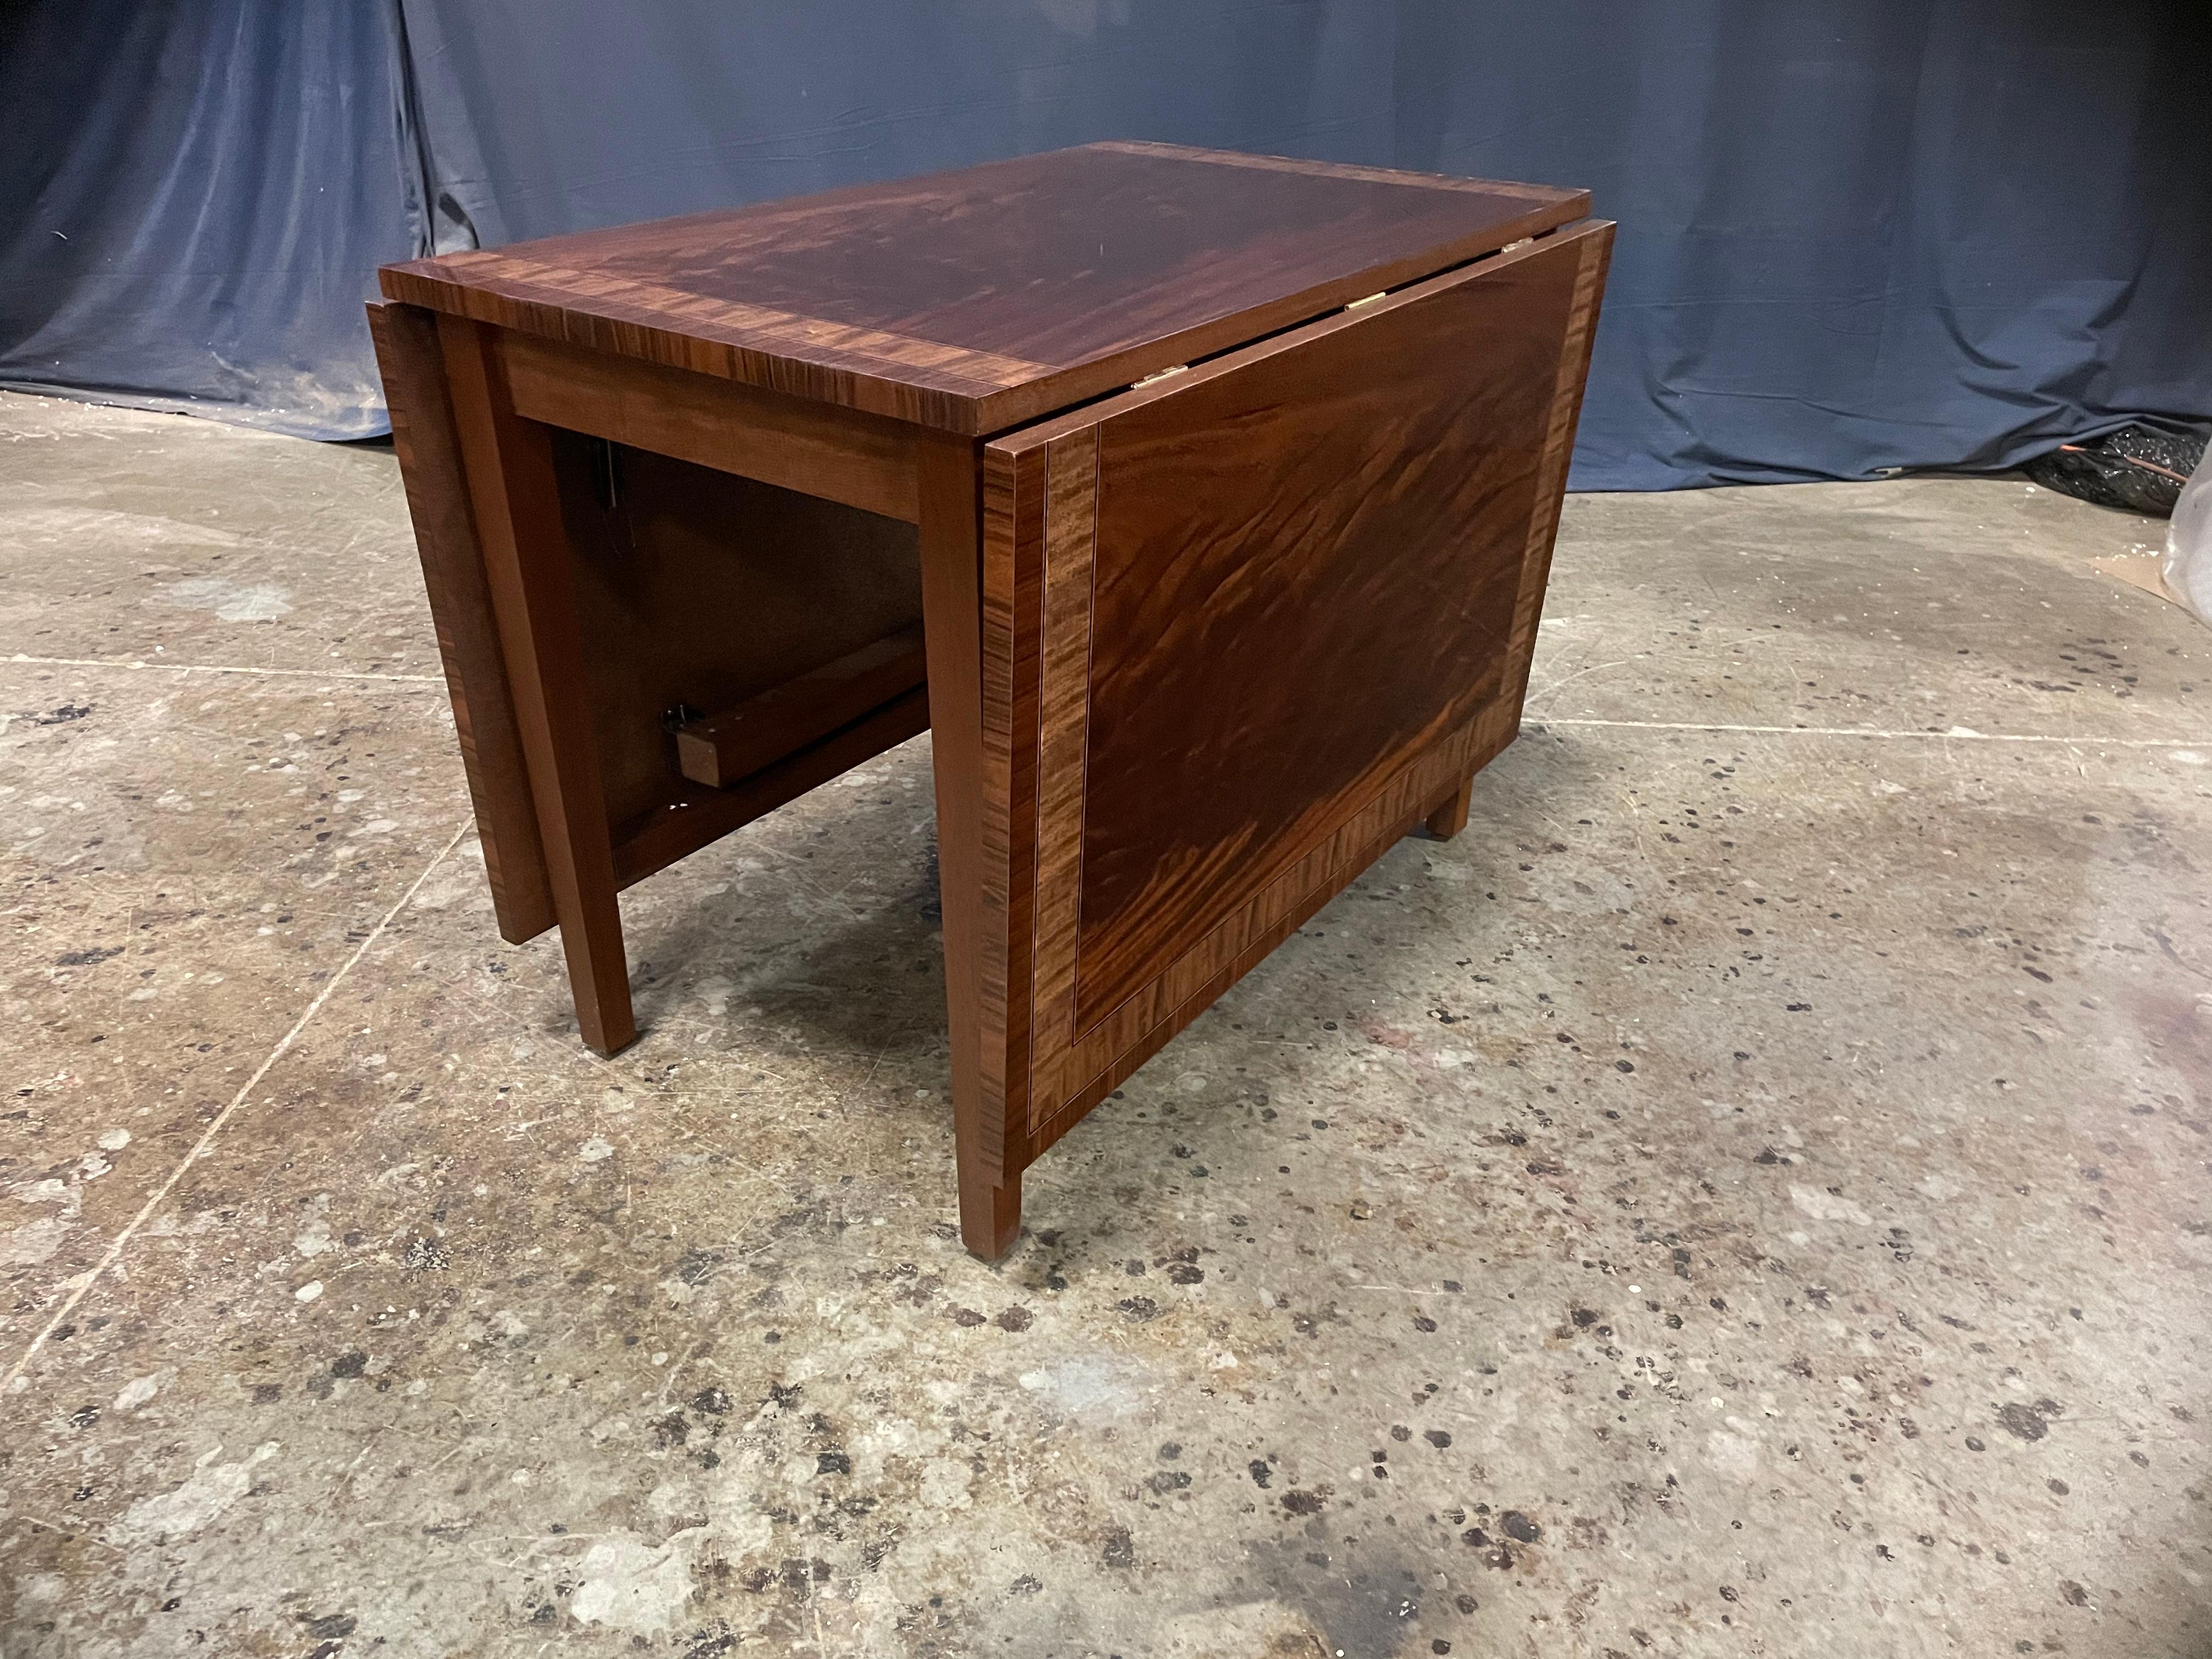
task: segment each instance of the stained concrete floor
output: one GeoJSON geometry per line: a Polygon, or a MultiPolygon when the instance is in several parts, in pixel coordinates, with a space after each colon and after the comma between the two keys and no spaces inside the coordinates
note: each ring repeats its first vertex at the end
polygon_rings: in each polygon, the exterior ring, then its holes
{"type": "Polygon", "coordinates": [[[627,896],[645,1038],[611,1064],[574,1042],[554,943],[507,948],[494,933],[392,459],[187,421],[0,397],[0,1654],[46,1656],[684,1654],[1123,1656],[2202,1655],[2212,1651],[2204,1384],[2212,1017],[2210,632],[2088,564],[2148,540],[2145,526],[2002,478],[1739,490],[1570,502],[1523,737],[1480,778],[1467,835],[1401,843],[1034,1170],[1018,1251],[988,1269],[956,1243],[926,740],[907,746],[627,896]]]}

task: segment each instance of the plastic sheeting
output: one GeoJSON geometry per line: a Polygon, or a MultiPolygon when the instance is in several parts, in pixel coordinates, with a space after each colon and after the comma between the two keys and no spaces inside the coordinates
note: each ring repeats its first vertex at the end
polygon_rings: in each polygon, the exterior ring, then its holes
{"type": "Polygon", "coordinates": [[[620,7],[570,0],[388,0],[389,8],[280,7],[210,0],[193,9],[112,6],[112,34],[42,3],[0,71],[0,98],[43,160],[25,209],[0,220],[0,381],[118,392],[319,436],[373,429],[375,384],[357,307],[381,260],[725,205],[1115,136],[1589,186],[1621,228],[1571,482],[1583,489],[1875,475],[1892,467],[2003,465],[2143,413],[2212,416],[2212,10],[2179,0],[2114,0],[2094,15],[2060,0],[1686,0],[1662,8],[1553,0],[855,0],[737,7],[696,0],[620,7]],[[22,69],[43,51],[67,60],[60,78],[22,69]],[[51,228],[86,240],[66,253],[40,242],[51,228]]]}
{"type": "Polygon", "coordinates": [[[2208,451],[2183,489],[2169,521],[2160,572],[2167,590],[2203,620],[2212,623],[2212,451],[2208,451]]]}

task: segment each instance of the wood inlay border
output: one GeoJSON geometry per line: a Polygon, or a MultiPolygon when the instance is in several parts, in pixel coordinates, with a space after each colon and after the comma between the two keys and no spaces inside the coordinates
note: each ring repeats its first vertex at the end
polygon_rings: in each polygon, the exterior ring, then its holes
{"type": "MultiPolygon", "coordinates": [[[[1487,688],[1374,768],[1304,852],[1128,996],[1079,1024],[1076,993],[1103,424],[1120,413],[1242,366],[1243,352],[1101,405],[1075,410],[982,445],[982,630],[990,936],[984,952],[987,1095],[997,1126],[991,1155],[1012,1171],[1032,1161],[1162,1046],[1504,748],[1515,736],[1612,234],[1609,224],[1568,228],[1581,240],[1538,452],[1534,511],[1519,550],[1512,614],[1487,688]]],[[[1542,242],[1394,294],[1365,317],[1413,302],[1440,286],[1511,273],[1553,245],[1542,242]]],[[[1310,325],[1316,337],[1358,320],[1346,314],[1310,325]]]]}
{"type": "Polygon", "coordinates": [[[1060,1136],[1164,1042],[1360,873],[1447,794],[1510,741],[1518,722],[1511,703],[1492,702],[1474,721],[1433,744],[1393,774],[1379,790],[1311,850],[1056,1060],[1056,1072],[1048,1093],[1042,1066],[1030,1114],[1030,1154],[1033,1158],[1060,1136]]]}
{"type": "Polygon", "coordinates": [[[1039,623],[1046,445],[1040,443],[1018,451],[981,448],[980,617],[983,796],[982,848],[984,927],[979,945],[979,994],[983,1036],[981,1074],[985,1163],[1000,1176],[1018,1171],[1028,1160],[1026,1128],[1031,1088],[1031,995],[1036,842],[1039,623]]]}
{"type": "Polygon", "coordinates": [[[1096,428],[1051,442],[1047,462],[1036,824],[1037,855],[1031,948],[1033,999],[1030,1046],[1032,1082],[1026,1106],[1032,1152],[1059,1132],[1048,1127],[1214,979],[1320,894],[1325,898],[1350,881],[1375,854],[1353,855],[1388,827],[1417,820],[1510,737],[1518,714],[1513,698],[1495,696],[1473,720],[1426,744],[1296,861],[1087,1030],[1078,1031],[1075,981],[1082,859],[1084,748],[1087,726],[1096,499],[1096,428]]]}
{"type": "Polygon", "coordinates": [[[1097,487],[1098,430],[1094,425],[1047,445],[1039,701],[1036,900],[1035,908],[1032,1114],[1059,1106],[1073,1026],[1081,882],[1097,487]]]}
{"type": "Polygon", "coordinates": [[[1371,792],[1266,886],[1183,951],[1157,975],[1087,1026],[1079,1024],[1076,988],[1097,501],[1098,416],[1073,416],[1039,432],[1040,441],[1018,453],[1016,501],[1029,520],[1009,525],[1009,570],[1036,583],[1036,692],[1010,733],[1036,732],[1034,795],[1024,791],[1023,808],[1033,802],[1034,889],[1027,932],[1009,941],[1009,960],[1028,960],[1032,1015],[1021,1037],[1030,1064],[1026,1097],[1006,1097],[1010,1120],[1026,1128],[1032,1158],[1195,1012],[1358,874],[1389,845],[1512,739],[1527,675],[1610,239],[1610,226],[1581,248],[1538,466],[1536,507],[1525,543],[1500,672],[1485,701],[1383,773],[1371,792]]]}
{"type": "Polygon", "coordinates": [[[380,281],[388,298],[580,345],[739,380],[900,418],[959,428],[973,418],[975,404],[1010,387],[1032,384],[1057,372],[1049,366],[878,330],[860,328],[626,278],[583,273],[493,251],[477,251],[383,268],[380,281]],[[578,301],[595,301],[617,315],[576,308],[578,301]]]}
{"type": "Polygon", "coordinates": [[[1562,507],[1564,489],[1593,344],[1598,304],[1607,268],[1614,229],[1610,224],[1583,239],[1540,469],[1536,511],[1531,522],[1516,598],[1504,684],[1516,720],[1525,689],[1562,507]]]}

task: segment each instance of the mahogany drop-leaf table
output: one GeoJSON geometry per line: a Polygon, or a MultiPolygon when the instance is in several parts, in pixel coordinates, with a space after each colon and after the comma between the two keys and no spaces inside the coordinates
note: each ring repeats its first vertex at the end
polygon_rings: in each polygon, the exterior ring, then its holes
{"type": "Polygon", "coordinates": [[[609,1054],[636,1035],[617,892],[926,728],[933,738],[961,1223],[969,1249],[995,1260],[1014,1238],[1024,1168],[1240,976],[1414,825],[1448,836],[1465,824],[1473,775],[1516,734],[1613,227],[1587,217],[1586,192],[1133,143],[1109,143],[878,185],[387,266],[371,319],[501,934],[517,944],[559,926],[583,1041],[609,1054]]]}

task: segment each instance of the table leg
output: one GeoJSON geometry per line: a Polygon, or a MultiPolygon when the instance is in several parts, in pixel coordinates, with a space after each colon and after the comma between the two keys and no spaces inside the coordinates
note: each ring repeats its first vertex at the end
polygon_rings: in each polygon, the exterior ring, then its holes
{"type": "Polygon", "coordinates": [[[1006,1167],[1005,1123],[991,1121],[994,1104],[1004,1114],[985,1067],[986,1014],[982,981],[988,910],[984,815],[985,760],[982,727],[980,455],[970,440],[932,437],[920,452],[921,540],[927,663],[938,822],[939,878],[962,1233],[969,1252],[989,1262],[1005,1255],[1019,1231],[1020,1170],[1006,1167]]]}
{"type": "Polygon", "coordinates": [[[515,708],[581,1036],[587,1047],[605,1056],[628,1045],[636,1036],[574,585],[572,550],[561,517],[550,429],[516,416],[488,331],[465,319],[440,318],[441,338],[483,559],[515,708]]]}
{"type": "Polygon", "coordinates": [[[1473,784],[1471,776],[1441,803],[1425,819],[1425,827],[1431,836],[1440,840],[1449,840],[1465,828],[1469,816],[1473,784]]]}
{"type": "Polygon", "coordinates": [[[997,1261],[1009,1251],[1019,1231],[1021,1205],[1021,1176],[1016,1172],[1002,1186],[987,1186],[981,1178],[972,1180],[965,1165],[961,1170],[959,1193],[962,1238],[969,1252],[986,1262],[997,1261]]]}

